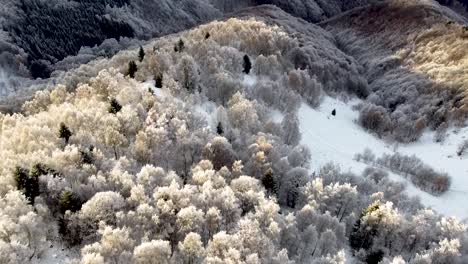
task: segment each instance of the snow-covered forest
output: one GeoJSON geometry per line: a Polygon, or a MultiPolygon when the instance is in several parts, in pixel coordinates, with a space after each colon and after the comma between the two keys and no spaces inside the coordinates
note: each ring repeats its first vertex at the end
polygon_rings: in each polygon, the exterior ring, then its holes
{"type": "Polygon", "coordinates": [[[463,16],[430,0],[354,1],[196,1],[63,1],[21,1],[21,9],[11,1],[1,0],[5,5],[0,11],[3,28],[0,54],[4,87],[15,88],[14,101],[2,105],[12,113],[0,112],[0,264],[27,263],[67,263],[71,264],[130,263],[278,263],[343,264],[347,263],[418,264],[468,263],[468,210],[463,209],[466,192],[454,197],[453,191],[467,181],[468,139],[465,135],[468,110],[467,54],[468,34],[463,16]],[[61,24],[53,36],[45,26],[65,16],[75,28],[61,24]],[[422,151],[443,148],[451,153],[447,156],[415,152],[419,143],[422,151]],[[432,157],[458,166],[434,164],[432,157]],[[98,14],[95,20],[81,19],[88,13],[98,14]],[[69,29],[79,37],[65,41],[69,29]],[[22,19],[36,25],[23,30],[22,19]],[[52,46],[43,39],[56,39],[52,46]],[[151,9],[158,10],[160,16],[153,16],[151,9]],[[46,75],[34,77],[33,70],[46,75]],[[49,16],[38,16],[44,9],[49,16]]]}

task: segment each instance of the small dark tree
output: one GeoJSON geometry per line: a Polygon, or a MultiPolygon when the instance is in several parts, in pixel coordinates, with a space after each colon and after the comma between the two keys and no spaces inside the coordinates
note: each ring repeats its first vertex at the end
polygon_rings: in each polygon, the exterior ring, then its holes
{"type": "Polygon", "coordinates": [[[175,45],[174,50],[176,52],[182,52],[185,48],[185,44],[183,40],[181,39],[179,39],[178,43],[175,45]]]}
{"type": "Polygon", "coordinates": [[[333,115],[331,116],[336,116],[336,109],[333,109],[331,113],[333,115]]]}
{"type": "Polygon", "coordinates": [[[136,71],[137,73],[138,68],[135,62],[136,61],[130,61],[128,65],[128,71],[127,75],[131,77],[132,78],[136,77],[135,76],[136,71]]]}
{"type": "Polygon", "coordinates": [[[142,62],[145,56],[145,52],[142,46],[140,46],[139,53],[138,52],[139,61],[142,62]]]}
{"type": "Polygon", "coordinates": [[[17,185],[18,190],[20,190],[24,194],[31,204],[33,204],[36,197],[40,195],[39,181],[39,177],[47,173],[47,170],[41,164],[37,164],[33,166],[30,172],[28,170],[18,167],[15,168],[14,174],[14,178],[17,185]]]}
{"type": "Polygon", "coordinates": [[[276,194],[277,190],[276,189],[276,183],[274,178],[272,169],[269,169],[265,174],[262,179],[262,183],[265,188],[268,192],[272,194],[276,194]]]}
{"type": "Polygon", "coordinates": [[[64,139],[66,144],[70,143],[69,142],[69,140],[72,135],[72,133],[68,127],[63,123],[60,124],[59,134],[59,138],[60,138],[64,139]]]}
{"type": "Polygon", "coordinates": [[[243,58],[243,69],[244,67],[243,73],[248,74],[249,74],[252,68],[252,65],[250,59],[248,55],[245,55],[243,58]]]}
{"type": "Polygon", "coordinates": [[[207,32],[205,36],[205,39],[209,39],[211,36],[209,32],[207,32]]]}
{"type": "Polygon", "coordinates": [[[33,166],[30,173],[31,176],[38,177],[42,175],[45,175],[51,171],[46,165],[39,163],[38,163],[34,165],[33,166]]]}
{"type": "Polygon", "coordinates": [[[158,88],[162,88],[163,86],[163,74],[157,74],[155,78],[155,87],[158,88]]]}
{"type": "Polygon", "coordinates": [[[92,150],[80,150],[80,154],[81,158],[80,159],[82,164],[93,164],[94,160],[94,156],[92,150]]]}
{"type": "Polygon", "coordinates": [[[224,130],[221,122],[218,122],[217,128],[217,132],[219,135],[223,135],[224,134],[224,130]]]}
{"type": "Polygon", "coordinates": [[[13,174],[16,185],[18,189],[19,190],[24,192],[25,189],[27,185],[28,177],[28,171],[18,166],[16,166],[16,167],[13,174]]]}
{"type": "Polygon", "coordinates": [[[72,192],[68,190],[63,190],[60,196],[59,203],[59,208],[61,213],[63,214],[68,210],[72,211],[70,212],[75,212],[81,209],[81,207],[82,203],[80,201],[72,192]]]}
{"type": "Polygon", "coordinates": [[[377,251],[372,251],[369,253],[368,254],[366,258],[366,263],[369,264],[376,264],[381,263],[382,260],[384,256],[384,252],[381,250],[375,250],[377,251]]]}
{"type": "Polygon", "coordinates": [[[108,109],[109,113],[116,114],[121,111],[122,107],[118,101],[114,98],[113,97],[110,101],[110,104],[108,109]]]}
{"type": "Polygon", "coordinates": [[[379,209],[380,205],[375,203],[367,207],[361,214],[360,218],[356,222],[350,234],[349,240],[351,248],[357,251],[361,249],[367,250],[371,248],[373,244],[374,237],[376,236],[378,231],[376,226],[364,225],[362,221],[363,217],[370,214],[375,211],[379,209]]]}

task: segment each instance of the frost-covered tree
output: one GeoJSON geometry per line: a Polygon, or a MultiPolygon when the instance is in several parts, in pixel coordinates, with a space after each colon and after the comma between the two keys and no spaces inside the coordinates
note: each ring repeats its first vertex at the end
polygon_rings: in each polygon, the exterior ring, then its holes
{"type": "Polygon", "coordinates": [[[171,250],[168,241],[158,240],[153,240],[148,242],[145,242],[138,246],[134,250],[134,257],[135,263],[144,264],[152,263],[159,264],[168,264],[171,256],[171,250]]]}
{"type": "Polygon", "coordinates": [[[199,77],[197,66],[197,65],[192,57],[188,55],[184,55],[181,59],[177,67],[178,77],[179,82],[180,82],[182,87],[189,91],[195,91],[197,88],[199,77]]]}
{"type": "Polygon", "coordinates": [[[299,129],[299,120],[296,114],[292,113],[288,113],[283,119],[281,124],[282,126],[284,141],[285,144],[294,146],[298,144],[300,142],[301,138],[301,133],[299,129]]]}

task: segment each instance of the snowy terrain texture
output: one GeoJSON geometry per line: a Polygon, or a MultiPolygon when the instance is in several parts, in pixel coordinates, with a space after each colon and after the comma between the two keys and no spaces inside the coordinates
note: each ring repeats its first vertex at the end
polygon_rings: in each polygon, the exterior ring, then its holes
{"type": "Polygon", "coordinates": [[[396,264],[468,264],[468,166],[468,32],[465,1],[403,0],[239,0],[156,1],[138,0],[52,0],[0,0],[0,215],[0,264],[36,263],[98,264],[102,263],[209,264],[231,263],[396,264]]]}

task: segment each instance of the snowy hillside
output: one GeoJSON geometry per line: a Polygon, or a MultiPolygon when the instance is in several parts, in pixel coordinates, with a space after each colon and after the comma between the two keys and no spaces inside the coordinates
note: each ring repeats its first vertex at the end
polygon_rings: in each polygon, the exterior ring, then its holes
{"type": "Polygon", "coordinates": [[[331,162],[338,164],[344,170],[360,174],[369,164],[356,161],[355,155],[364,152],[366,148],[370,149],[378,156],[384,153],[392,153],[397,152],[408,155],[415,155],[438,170],[448,172],[452,177],[452,186],[448,192],[439,197],[431,195],[422,191],[407,181],[402,176],[389,172],[392,180],[400,181],[405,183],[409,194],[419,196],[423,204],[434,209],[439,212],[448,216],[454,216],[464,219],[468,218],[468,210],[462,204],[468,200],[468,156],[460,157],[456,155],[459,145],[468,138],[468,128],[450,130],[447,137],[443,143],[436,143],[433,132],[426,131],[418,142],[408,144],[388,143],[364,131],[356,122],[359,114],[351,108],[358,102],[352,101],[345,103],[341,101],[327,97],[319,109],[313,109],[304,103],[299,110],[299,118],[301,122],[302,143],[310,148],[312,156],[312,170],[318,173],[321,167],[331,162]],[[332,117],[331,113],[335,108],[337,115],[332,117]]]}
{"type": "Polygon", "coordinates": [[[16,90],[0,103],[0,148],[0,264],[35,263],[99,264],[104,263],[127,264],[264,264],[355,264],[462,264],[468,262],[468,212],[463,203],[468,199],[468,133],[467,32],[462,16],[432,0],[357,1],[353,0],[241,1],[214,0],[174,1],[113,0],[109,1],[21,1],[21,9],[12,1],[3,0],[0,23],[31,22],[34,27],[19,23],[2,28],[2,65],[0,88],[16,90]],[[34,81],[29,76],[31,68],[42,72],[46,66],[53,77],[34,81]],[[69,19],[52,35],[50,25],[59,15],[69,19]],[[62,40],[70,28],[77,36],[62,40]],[[105,39],[123,35],[119,42],[105,39]],[[101,46],[82,48],[89,42],[101,46]],[[49,37],[54,45],[44,45],[49,37]],[[39,16],[38,9],[50,16],[39,16]]]}

